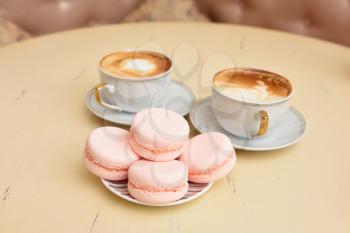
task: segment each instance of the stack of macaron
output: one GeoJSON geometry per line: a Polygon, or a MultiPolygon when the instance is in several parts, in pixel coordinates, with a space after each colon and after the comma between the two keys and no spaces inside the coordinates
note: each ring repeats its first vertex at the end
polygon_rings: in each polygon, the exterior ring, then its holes
{"type": "Polygon", "coordinates": [[[201,183],[207,183],[215,181],[227,175],[232,169],[236,161],[236,155],[229,138],[222,133],[212,132],[198,135],[189,140],[189,126],[186,120],[180,115],[173,111],[161,108],[151,108],[138,112],[135,116],[129,131],[115,127],[101,127],[96,129],[89,135],[84,152],[84,160],[87,167],[94,174],[102,178],[110,180],[121,180],[128,179],[128,190],[131,196],[140,201],[151,204],[161,204],[175,201],[185,196],[188,190],[188,182],[201,183]]]}

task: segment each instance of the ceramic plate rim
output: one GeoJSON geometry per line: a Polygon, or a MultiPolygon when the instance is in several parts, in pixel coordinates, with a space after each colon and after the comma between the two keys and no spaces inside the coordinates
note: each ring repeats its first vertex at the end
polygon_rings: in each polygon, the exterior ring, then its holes
{"type": "MultiPolygon", "coordinates": [[[[303,126],[302,128],[303,130],[301,134],[295,139],[288,143],[282,145],[270,147],[258,147],[244,146],[235,144],[231,141],[235,149],[250,151],[271,151],[285,148],[290,146],[296,143],[300,140],[302,139],[305,134],[306,128],[306,122],[304,118],[300,112],[294,107],[290,105],[290,111],[293,111],[303,126]]],[[[189,113],[190,120],[193,126],[198,132],[203,133],[207,133],[204,131],[199,129],[199,128],[195,123],[193,119],[193,115],[196,110],[198,106],[202,104],[210,99],[210,95],[196,102],[191,109],[190,114],[189,113]]],[[[237,137],[226,131],[224,132],[235,137],[237,137]]]]}
{"type": "MultiPolygon", "coordinates": [[[[94,94],[94,88],[91,88],[87,93],[85,100],[85,103],[89,111],[98,117],[109,122],[110,122],[122,125],[129,126],[131,125],[131,123],[124,121],[113,121],[106,119],[98,112],[93,110],[92,106],[90,106],[90,99],[94,94]]],[[[183,112],[179,113],[180,115],[185,116],[190,113],[191,109],[191,106],[196,102],[196,98],[191,88],[181,82],[177,80],[172,80],[171,82],[182,87],[182,88],[186,90],[186,91],[191,97],[191,103],[189,104],[188,111],[183,112]]],[[[116,111],[118,110],[114,110],[110,109],[110,111],[116,111]]],[[[105,107],[100,105],[100,107],[105,108],[107,107],[105,107]]],[[[128,113],[131,114],[137,114],[135,113],[128,113]]]]}
{"type": "Polygon", "coordinates": [[[188,198],[184,199],[180,199],[176,201],[168,203],[160,204],[151,204],[139,201],[139,200],[132,198],[131,198],[120,193],[109,186],[107,182],[109,182],[108,181],[102,178],[100,178],[101,181],[104,186],[110,191],[117,196],[125,200],[133,203],[142,205],[147,206],[163,207],[166,206],[173,206],[177,205],[184,204],[200,197],[204,194],[212,187],[213,183],[214,182],[207,183],[208,185],[199,192],[192,196],[188,198]]]}

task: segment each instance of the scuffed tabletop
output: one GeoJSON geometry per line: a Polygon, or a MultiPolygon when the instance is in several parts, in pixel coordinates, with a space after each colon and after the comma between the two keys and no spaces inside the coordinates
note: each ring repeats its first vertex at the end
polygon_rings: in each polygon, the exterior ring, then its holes
{"type": "MultiPolygon", "coordinates": [[[[350,233],[350,158],[348,150],[350,126],[350,49],[342,46],[323,41],[276,31],[240,26],[200,23],[141,23],[98,27],[71,31],[40,37],[0,48],[1,105],[0,200],[0,233],[55,232],[178,232],[220,232],[259,232],[280,233],[303,232],[350,233]],[[99,82],[97,63],[100,57],[107,52],[132,47],[160,50],[172,57],[175,67],[172,77],[191,87],[198,99],[210,95],[210,80],[214,73],[222,68],[235,66],[261,68],[279,73],[290,79],[296,89],[292,104],[306,117],[307,129],[305,137],[297,144],[288,148],[271,152],[253,152],[237,151],[238,158],[237,165],[230,175],[215,184],[205,195],[194,201],[180,206],[160,208],[145,207],[129,203],[115,196],[103,187],[99,180],[87,171],[82,162],[82,153],[86,137],[93,128],[111,124],[94,116],[85,106],[85,98],[88,91],[99,82]]],[[[191,135],[199,133],[192,129],[191,135]]]]}

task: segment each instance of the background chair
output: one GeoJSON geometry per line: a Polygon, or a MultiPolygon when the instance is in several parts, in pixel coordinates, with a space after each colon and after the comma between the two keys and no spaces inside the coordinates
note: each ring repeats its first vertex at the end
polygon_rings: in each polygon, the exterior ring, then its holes
{"type": "Polygon", "coordinates": [[[213,21],[250,25],[275,29],[297,33],[328,40],[347,45],[350,45],[350,0],[259,0],[195,0],[198,7],[204,13],[213,21]]]}
{"type": "Polygon", "coordinates": [[[69,29],[102,24],[109,24],[121,22],[150,21],[199,20],[203,21],[210,20],[217,22],[222,22],[258,26],[293,32],[337,42],[346,45],[350,45],[350,0],[244,0],[190,0],[24,0],[0,0],[0,45],[9,43],[33,36],[69,29]]]}

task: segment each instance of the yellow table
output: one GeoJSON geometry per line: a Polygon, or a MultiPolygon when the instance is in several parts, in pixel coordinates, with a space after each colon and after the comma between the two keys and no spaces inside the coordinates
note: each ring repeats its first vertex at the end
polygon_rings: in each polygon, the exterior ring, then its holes
{"type": "Polygon", "coordinates": [[[104,232],[122,233],[133,232],[219,232],[276,233],[303,232],[350,233],[350,138],[350,49],[339,45],[295,35],[256,28],[218,24],[178,23],[147,23],[109,26],[70,31],[41,37],[12,45],[0,49],[1,111],[0,196],[0,233],[58,232],[104,232]],[[192,88],[198,99],[210,94],[209,81],[214,72],[222,68],[235,65],[265,69],[285,75],[292,81],[296,90],[292,103],[306,117],[307,131],[304,139],[292,147],[272,152],[253,152],[237,151],[238,163],[234,170],[227,178],[218,182],[201,198],[180,206],[159,208],[145,207],[127,202],[115,196],[102,186],[99,179],[89,173],[82,164],[82,152],[86,137],[91,130],[102,125],[110,124],[96,117],[88,111],[85,105],[86,92],[99,81],[96,65],[102,54],[127,47],[151,48],[164,51],[173,58],[176,68],[174,78],[179,79],[192,88]]]}

